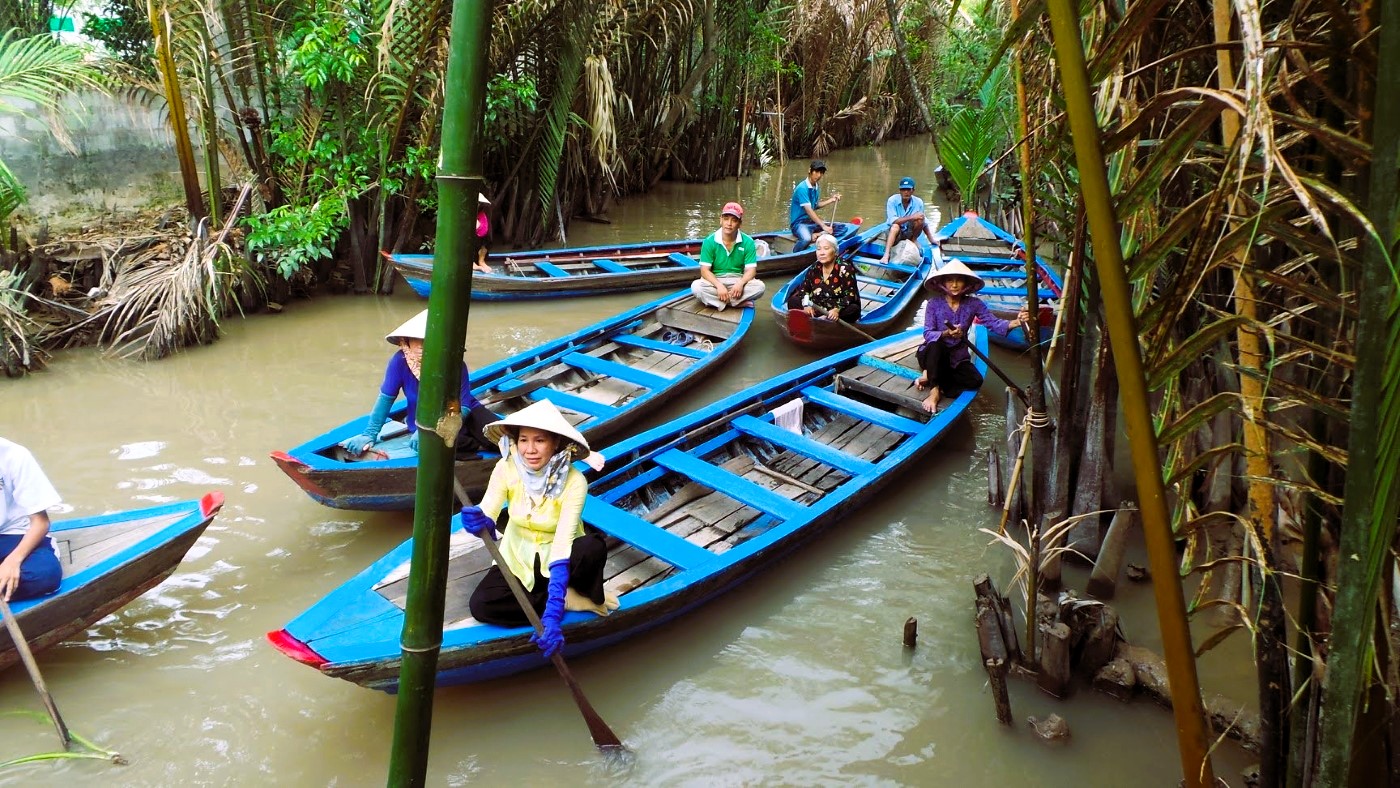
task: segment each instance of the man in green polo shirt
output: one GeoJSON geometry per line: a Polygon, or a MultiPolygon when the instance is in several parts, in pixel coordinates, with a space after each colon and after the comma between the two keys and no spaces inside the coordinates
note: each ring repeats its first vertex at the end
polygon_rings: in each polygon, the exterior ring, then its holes
{"type": "Polygon", "coordinates": [[[756,278],[757,254],[755,240],[740,231],[743,214],[743,207],[735,201],[723,205],[719,230],[703,240],[700,252],[700,278],[692,283],[692,291],[698,300],[720,311],[729,306],[752,307],[754,301],[765,292],[764,283],[756,278]]]}

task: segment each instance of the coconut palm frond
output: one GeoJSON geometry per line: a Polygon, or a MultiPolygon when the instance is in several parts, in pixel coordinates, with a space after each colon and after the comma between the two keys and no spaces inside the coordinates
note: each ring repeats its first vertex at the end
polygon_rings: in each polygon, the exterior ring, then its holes
{"type": "Polygon", "coordinates": [[[77,89],[103,90],[101,71],[85,61],[83,49],[64,44],[47,35],[20,37],[15,29],[0,33],[0,111],[29,117],[32,110],[26,103],[45,111],[58,112],[60,96],[77,89]]]}

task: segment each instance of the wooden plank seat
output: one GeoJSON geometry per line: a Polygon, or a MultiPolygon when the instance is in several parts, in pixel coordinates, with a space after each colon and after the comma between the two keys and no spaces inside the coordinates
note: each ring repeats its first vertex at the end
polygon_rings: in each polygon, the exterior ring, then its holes
{"type": "Polygon", "coordinates": [[[621,345],[679,355],[694,359],[704,358],[709,354],[704,350],[690,346],[683,346],[653,339],[630,335],[613,336],[613,342],[621,345]]]}
{"type": "Polygon", "coordinates": [[[603,403],[567,392],[548,388],[538,388],[530,394],[531,399],[549,401],[558,407],[601,419],[610,417],[618,411],[617,407],[603,403]]]}
{"type": "Polygon", "coordinates": [[[808,437],[779,427],[772,422],[759,419],[751,415],[740,415],[731,422],[734,428],[824,464],[840,469],[854,476],[870,473],[875,468],[872,464],[849,455],[832,447],[808,437]]]}
{"type": "Polygon", "coordinates": [[[868,266],[897,271],[909,274],[915,274],[918,270],[917,268],[897,263],[889,262],[882,263],[877,261],[863,261],[858,265],[863,266],[868,266]]]}
{"type": "Polygon", "coordinates": [[[910,380],[917,379],[920,375],[919,371],[903,365],[894,363],[888,360],[863,353],[858,359],[861,365],[886,372],[910,380]]]}
{"type": "Polygon", "coordinates": [[[537,260],[532,263],[536,268],[552,277],[571,277],[571,273],[548,261],[544,260],[537,260]]]}
{"type": "Polygon", "coordinates": [[[562,361],[573,367],[600,375],[604,375],[651,389],[662,389],[670,383],[669,378],[634,368],[625,364],[607,360],[593,355],[578,353],[571,353],[563,357],[562,361]]]}
{"type": "Polygon", "coordinates": [[[592,260],[593,265],[605,271],[612,273],[631,273],[632,269],[625,266],[610,259],[602,258],[592,260]]]}
{"type": "Polygon", "coordinates": [[[682,267],[698,268],[699,263],[696,259],[684,254],[673,252],[668,255],[668,259],[675,264],[682,267]]]}
{"type": "Polygon", "coordinates": [[[885,428],[889,430],[906,434],[915,434],[924,428],[923,423],[858,401],[841,395],[824,388],[809,386],[802,390],[803,395],[811,402],[885,428]]]}
{"type": "Polygon", "coordinates": [[[720,492],[753,508],[786,520],[803,517],[803,508],[787,498],[775,493],[767,488],[676,449],[670,449],[656,456],[655,462],[671,470],[720,492]]]}
{"type": "MultiPolygon", "coordinates": [[[[1024,287],[984,287],[975,295],[992,297],[1005,296],[1024,296],[1026,291],[1024,287]]],[[[1052,290],[1046,289],[1038,289],[1038,299],[1053,299],[1059,297],[1052,290]]]]}
{"type": "Polygon", "coordinates": [[[585,503],[584,517],[605,532],[674,566],[682,568],[691,568],[714,558],[714,554],[639,517],[621,509],[603,506],[591,500],[585,503]]]}
{"type": "MultiPolygon", "coordinates": [[[[838,394],[843,388],[910,410],[915,413],[922,413],[922,400],[912,397],[908,393],[919,374],[910,375],[864,364],[858,365],[836,376],[836,390],[838,394]]],[[[907,368],[900,368],[907,372],[907,368]]]]}

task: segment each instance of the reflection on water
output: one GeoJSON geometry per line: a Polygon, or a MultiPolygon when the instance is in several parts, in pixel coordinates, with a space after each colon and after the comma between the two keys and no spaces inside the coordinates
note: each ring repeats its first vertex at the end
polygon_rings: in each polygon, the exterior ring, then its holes
{"type": "MultiPolygon", "coordinates": [[[[411,514],[332,511],[309,500],[266,457],[370,409],[388,354],[382,334],[425,306],[405,289],[393,298],[326,298],[289,304],[285,313],[227,320],[222,341],[154,364],[113,360],[89,350],[64,351],[46,372],[0,385],[0,434],[32,447],[76,517],[223,491],[228,503],[171,580],[39,660],[68,725],[131,759],[123,769],[96,762],[58,762],[0,772],[0,784],[129,785],[377,785],[385,781],[395,698],[329,679],[276,653],[261,639],[410,535],[411,514]]],[[[1003,403],[991,382],[972,417],[927,459],[818,539],[720,600],[631,642],[570,663],[594,706],[638,755],[624,773],[597,754],[560,678],[543,670],[484,685],[443,689],[436,694],[430,784],[583,782],[602,785],[902,784],[1174,785],[1178,771],[1170,713],[1083,694],[1068,706],[1045,698],[1021,681],[1011,688],[1016,717],[1058,711],[1075,727],[1072,746],[1052,750],[995,723],[971,623],[971,579],[989,569],[1008,587],[1007,557],[977,527],[996,528],[996,516],[986,508],[982,452],[1001,436],[1003,403]],[[912,653],[900,645],[903,622],[912,615],[919,619],[919,645],[912,653]]],[[[718,204],[739,197],[752,231],[783,226],[790,187],[807,172],[804,160],[745,179],[701,186],[670,184],[612,209],[613,225],[579,223],[569,231],[573,245],[701,235],[714,231],[718,204]]],[[[473,369],[660,295],[644,293],[543,303],[473,303],[466,356],[473,369]]],[[[903,174],[931,185],[932,156],[925,144],[907,142],[832,154],[823,188],[845,193],[837,217],[880,221],[883,201],[903,174]]],[[[763,307],[753,333],[734,361],[638,428],[647,427],[815,357],[785,346],[763,307]]],[[[27,718],[0,716],[0,759],[53,749],[52,731],[27,718]]],[[[1156,632],[1145,590],[1127,589],[1125,626],[1131,638],[1153,644],[1156,632]]],[[[0,710],[39,707],[25,673],[15,669],[0,677],[0,710]]],[[[1222,664],[1220,685],[1240,679],[1222,664]]]]}

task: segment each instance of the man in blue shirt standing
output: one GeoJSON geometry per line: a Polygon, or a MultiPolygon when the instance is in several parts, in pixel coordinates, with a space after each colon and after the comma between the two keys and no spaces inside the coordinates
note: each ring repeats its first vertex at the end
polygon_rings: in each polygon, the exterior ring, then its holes
{"type": "Polygon", "coordinates": [[[818,233],[835,233],[832,224],[823,221],[817,211],[840,200],[842,195],[838,192],[825,199],[821,199],[818,185],[827,170],[824,160],[812,160],[809,169],[809,176],[795,186],[791,200],[789,217],[791,230],[796,240],[793,251],[798,252],[810,246],[813,238],[818,233]]]}
{"type": "Polygon", "coordinates": [[[927,223],[925,215],[925,204],[920,197],[914,196],[915,182],[913,178],[906,176],[900,180],[897,193],[888,198],[886,205],[886,220],[890,226],[883,255],[879,262],[887,262],[896,243],[901,240],[912,240],[918,238],[921,233],[927,235],[931,244],[936,245],[933,229],[927,223]]]}

